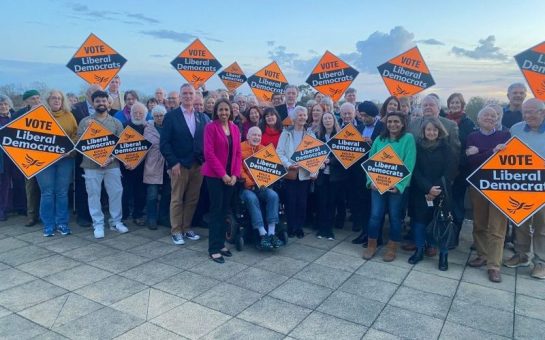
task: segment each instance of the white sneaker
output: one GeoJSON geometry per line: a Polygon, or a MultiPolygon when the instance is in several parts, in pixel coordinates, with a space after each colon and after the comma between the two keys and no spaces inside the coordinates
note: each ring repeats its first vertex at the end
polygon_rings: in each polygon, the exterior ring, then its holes
{"type": "Polygon", "coordinates": [[[94,236],[97,240],[98,239],[104,238],[104,228],[102,227],[95,227],[94,230],[94,236]]]}
{"type": "Polygon", "coordinates": [[[129,232],[129,229],[121,222],[115,225],[116,226],[111,226],[110,229],[117,232],[122,234],[125,233],[129,232]]]}

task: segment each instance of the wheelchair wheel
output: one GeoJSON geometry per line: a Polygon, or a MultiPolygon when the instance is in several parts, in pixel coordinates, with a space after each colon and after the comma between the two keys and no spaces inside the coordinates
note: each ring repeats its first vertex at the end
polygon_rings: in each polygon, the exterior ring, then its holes
{"type": "Polygon", "coordinates": [[[237,251],[242,251],[244,244],[244,237],[241,235],[239,235],[236,240],[236,242],[235,246],[237,251]]]}
{"type": "Polygon", "coordinates": [[[225,221],[226,225],[226,233],[225,237],[227,242],[234,244],[239,233],[238,232],[238,226],[236,222],[232,216],[228,216],[225,221]]]}

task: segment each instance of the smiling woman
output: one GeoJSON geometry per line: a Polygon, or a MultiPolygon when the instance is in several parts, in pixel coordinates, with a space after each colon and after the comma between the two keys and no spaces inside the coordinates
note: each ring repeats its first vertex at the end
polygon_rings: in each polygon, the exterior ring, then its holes
{"type": "Polygon", "coordinates": [[[226,225],[225,218],[228,214],[234,191],[234,186],[241,173],[241,162],[240,133],[237,126],[232,121],[233,117],[231,104],[226,99],[219,99],[214,106],[212,118],[213,122],[205,126],[204,135],[204,156],[205,162],[202,168],[202,173],[205,177],[210,199],[210,214],[211,220],[209,228],[209,256],[215,263],[225,263],[224,256],[229,257],[233,255],[225,246],[226,225]]]}

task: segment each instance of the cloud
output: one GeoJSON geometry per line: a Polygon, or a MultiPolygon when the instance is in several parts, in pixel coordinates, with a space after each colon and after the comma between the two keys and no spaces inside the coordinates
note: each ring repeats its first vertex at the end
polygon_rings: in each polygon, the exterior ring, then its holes
{"type": "Polygon", "coordinates": [[[377,71],[377,66],[415,46],[414,35],[401,26],[396,26],[387,33],[377,31],[371,34],[367,39],[356,42],[356,51],[348,54],[340,55],[340,57],[348,62],[353,64],[360,72],[373,73],[377,71]]]}
{"type": "Polygon", "coordinates": [[[422,44],[431,45],[445,45],[444,43],[436,39],[431,38],[429,39],[419,40],[415,42],[422,44]]]}
{"type": "Polygon", "coordinates": [[[150,57],[157,58],[159,58],[170,57],[166,54],[151,54],[150,57]]]}
{"type": "Polygon", "coordinates": [[[53,49],[68,49],[75,50],[79,47],[68,45],[48,45],[45,47],[53,49]]]}
{"type": "MultiPolygon", "coordinates": [[[[159,39],[163,39],[172,40],[176,42],[190,42],[199,37],[195,34],[183,32],[177,32],[170,30],[166,30],[162,29],[160,30],[156,30],[140,31],[141,34],[148,35],[159,39]]],[[[223,40],[218,39],[205,35],[201,35],[202,38],[210,41],[219,42],[223,42],[223,40]]]]}
{"type": "Polygon", "coordinates": [[[160,21],[154,18],[145,15],[140,13],[118,12],[119,11],[102,10],[98,11],[89,9],[86,5],[80,4],[71,4],[71,8],[75,15],[68,16],[91,21],[95,21],[98,19],[113,21],[118,21],[127,24],[135,25],[156,24],[160,23],[160,21]]]}
{"type": "MultiPolygon", "coordinates": [[[[355,42],[355,50],[337,55],[342,59],[356,68],[361,72],[372,73],[377,73],[377,66],[415,46],[414,34],[409,32],[401,26],[396,26],[389,33],[385,33],[377,31],[371,34],[367,39],[355,42]]],[[[269,58],[278,62],[282,68],[289,68],[303,75],[308,75],[320,59],[315,50],[307,51],[315,56],[303,58],[298,54],[293,52],[289,52],[285,46],[279,45],[274,45],[268,52],[269,58]]]]}
{"type": "Polygon", "coordinates": [[[504,61],[509,59],[507,55],[501,52],[499,47],[495,46],[495,35],[490,35],[485,39],[481,39],[475,49],[471,50],[466,49],[459,47],[454,46],[451,51],[458,56],[462,56],[478,60],[484,59],[504,61]]]}
{"type": "Polygon", "coordinates": [[[267,45],[267,46],[271,47],[275,45],[275,41],[269,40],[270,41],[266,41],[267,45]]]}
{"type": "Polygon", "coordinates": [[[140,33],[161,39],[165,39],[172,40],[176,42],[188,42],[192,41],[198,37],[194,35],[189,33],[185,33],[177,32],[170,30],[166,30],[162,29],[164,30],[157,30],[141,31],[140,33]]]}
{"type": "Polygon", "coordinates": [[[160,23],[160,21],[156,19],[149,17],[139,13],[130,13],[125,15],[128,17],[149,23],[154,24],[160,23]]]}

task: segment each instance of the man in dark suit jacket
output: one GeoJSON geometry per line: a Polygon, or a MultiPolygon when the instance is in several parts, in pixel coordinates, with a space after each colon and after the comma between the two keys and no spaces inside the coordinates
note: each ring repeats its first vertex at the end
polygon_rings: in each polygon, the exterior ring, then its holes
{"type": "Polygon", "coordinates": [[[171,201],[170,208],[171,236],[174,243],[178,245],[184,244],[184,237],[194,240],[201,238],[190,229],[192,220],[199,198],[199,194],[203,178],[200,171],[204,158],[204,127],[210,121],[205,114],[195,111],[193,105],[195,94],[194,88],[189,84],[183,84],[180,90],[181,106],[166,114],[163,123],[163,130],[160,140],[160,150],[166,161],[171,181],[171,201]]]}

